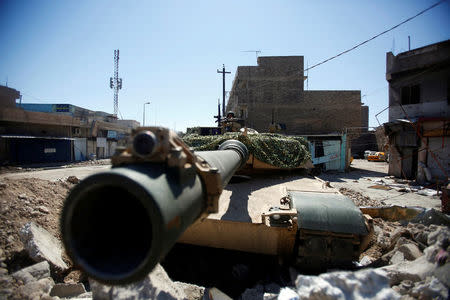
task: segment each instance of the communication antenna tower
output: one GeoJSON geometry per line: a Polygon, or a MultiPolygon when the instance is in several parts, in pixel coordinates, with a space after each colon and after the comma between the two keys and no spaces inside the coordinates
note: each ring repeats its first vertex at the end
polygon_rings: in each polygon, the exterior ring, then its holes
{"type": "Polygon", "coordinates": [[[118,118],[117,117],[118,109],[118,93],[119,91],[122,87],[122,79],[118,77],[119,65],[119,49],[115,50],[114,51],[114,77],[110,77],[110,88],[114,90],[114,117],[118,118]]]}

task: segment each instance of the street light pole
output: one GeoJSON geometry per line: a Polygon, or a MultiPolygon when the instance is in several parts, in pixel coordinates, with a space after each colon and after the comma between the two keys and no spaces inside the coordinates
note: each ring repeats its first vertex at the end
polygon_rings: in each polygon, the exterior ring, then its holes
{"type": "Polygon", "coordinates": [[[146,104],[150,104],[150,102],[146,102],[145,104],[144,102],[143,109],[143,128],[145,125],[145,106],[146,104]]]}

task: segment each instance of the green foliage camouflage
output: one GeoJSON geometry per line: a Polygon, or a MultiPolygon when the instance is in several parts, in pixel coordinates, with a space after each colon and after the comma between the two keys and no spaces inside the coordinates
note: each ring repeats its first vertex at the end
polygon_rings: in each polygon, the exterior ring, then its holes
{"type": "Polygon", "coordinates": [[[295,168],[310,160],[311,156],[308,149],[308,143],[303,137],[295,136],[286,136],[278,134],[265,133],[257,134],[250,134],[246,136],[240,133],[234,132],[221,135],[201,136],[197,134],[189,134],[183,137],[183,141],[189,146],[194,148],[195,151],[217,150],[220,144],[229,139],[235,139],[240,141],[245,144],[250,152],[256,158],[261,161],[277,167],[286,169],[295,168]]]}

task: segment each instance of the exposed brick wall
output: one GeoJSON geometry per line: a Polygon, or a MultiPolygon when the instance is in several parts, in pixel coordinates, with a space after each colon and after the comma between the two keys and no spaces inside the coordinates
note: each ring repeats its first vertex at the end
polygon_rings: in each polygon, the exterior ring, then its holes
{"type": "Polygon", "coordinates": [[[273,117],[274,123],[285,123],[287,134],[315,134],[340,132],[349,127],[361,127],[365,113],[361,111],[361,91],[304,91],[303,56],[288,56],[286,57],[258,57],[258,66],[239,66],[236,74],[227,107],[227,111],[232,110],[236,112],[237,116],[246,119],[247,126],[251,127],[261,132],[267,132],[273,117]]]}

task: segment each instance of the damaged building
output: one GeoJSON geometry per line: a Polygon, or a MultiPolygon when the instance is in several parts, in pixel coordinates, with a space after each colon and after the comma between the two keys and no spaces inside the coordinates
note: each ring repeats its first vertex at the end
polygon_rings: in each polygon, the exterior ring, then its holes
{"type": "Polygon", "coordinates": [[[386,68],[386,78],[389,83],[389,122],[384,124],[384,129],[389,141],[390,160],[389,165],[389,174],[398,177],[416,179],[419,183],[432,182],[447,182],[450,169],[449,145],[450,127],[449,105],[450,101],[450,40],[448,40],[394,55],[392,52],[387,53],[386,68]]]}
{"type": "Polygon", "coordinates": [[[95,158],[106,158],[114,154],[116,147],[125,143],[131,132],[132,128],[139,127],[139,122],[132,120],[118,120],[109,113],[88,110],[71,104],[31,104],[15,103],[20,97],[20,91],[4,86],[0,86],[0,163],[5,164],[24,164],[48,162],[59,162],[78,161],[95,158]]]}

